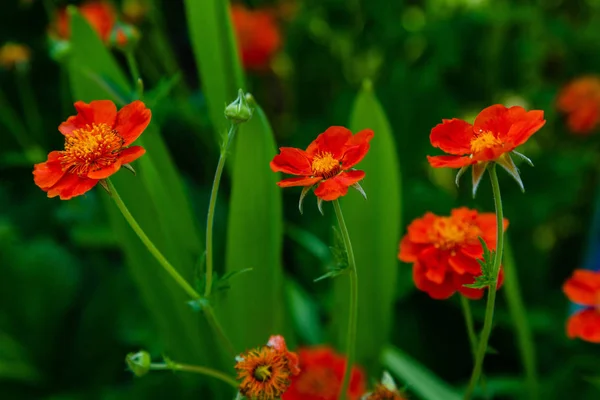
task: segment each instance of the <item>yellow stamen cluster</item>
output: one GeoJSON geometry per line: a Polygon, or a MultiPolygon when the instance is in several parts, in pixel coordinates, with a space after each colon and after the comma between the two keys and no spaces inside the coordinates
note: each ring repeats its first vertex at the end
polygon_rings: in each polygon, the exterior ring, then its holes
{"type": "Polygon", "coordinates": [[[488,131],[482,131],[473,138],[470,143],[471,147],[471,152],[474,153],[480,152],[486,149],[501,146],[503,145],[503,142],[495,136],[492,132],[488,131]]]}
{"type": "Polygon", "coordinates": [[[326,179],[330,178],[338,174],[341,170],[341,166],[339,161],[333,157],[333,155],[329,152],[320,152],[315,155],[312,162],[311,167],[314,176],[320,176],[326,179]]]}
{"type": "Polygon", "coordinates": [[[433,224],[432,228],[429,233],[430,240],[435,243],[435,247],[447,250],[455,247],[456,245],[468,243],[477,243],[477,237],[482,235],[482,233],[480,228],[474,224],[467,221],[460,220],[452,217],[439,217],[433,224]]]}
{"type": "Polygon", "coordinates": [[[288,388],[291,382],[290,378],[291,374],[285,354],[271,347],[265,346],[260,348],[251,350],[243,354],[239,357],[235,367],[237,371],[237,379],[241,381],[239,389],[240,393],[248,399],[265,400],[272,400],[279,399],[288,388]]]}
{"type": "Polygon", "coordinates": [[[124,144],[124,139],[120,136],[116,130],[111,129],[108,125],[103,123],[99,124],[89,124],[82,128],[74,130],[65,138],[65,149],[61,155],[61,162],[64,171],[84,176],[89,172],[101,169],[111,165],[117,160],[119,153],[122,149],[124,144]]]}

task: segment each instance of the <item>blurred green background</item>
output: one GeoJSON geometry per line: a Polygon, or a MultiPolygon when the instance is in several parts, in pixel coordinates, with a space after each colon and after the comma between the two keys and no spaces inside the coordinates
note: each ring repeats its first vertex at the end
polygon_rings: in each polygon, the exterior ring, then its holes
{"type": "MultiPolygon", "coordinates": [[[[131,210],[147,217],[141,223],[171,260],[182,268],[187,279],[199,280],[209,191],[219,155],[218,136],[218,91],[229,102],[240,85],[253,94],[267,118],[255,114],[253,125],[241,129],[217,204],[215,261],[218,273],[251,267],[259,270],[235,278],[228,293],[219,294],[216,307],[240,351],[267,341],[267,332],[287,334],[290,345],[329,343],[343,349],[345,280],[312,282],[333,263],[328,248],[333,243],[334,210],[328,206],[321,217],[312,194],[306,198],[303,216],[296,209],[300,189],[279,190],[267,166],[276,151],[274,144],[304,148],[331,124],[360,129],[375,123],[388,142],[376,150],[387,161],[364,160],[378,174],[367,174],[365,185],[381,203],[365,212],[356,192],[347,197],[349,227],[361,227],[363,213],[379,219],[368,227],[385,242],[386,257],[372,265],[373,274],[366,273],[360,306],[381,318],[360,328],[359,362],[367,368],[372,382],[388,364],[371,351],[386,342],[403,351],[402,365],[422,364],[458,391],[465,386],[473,363],[458,298],[439,302],[414,289],[410,266],[396,261],[397,245],[408,223],[428,211],[443,215],[462,205],[493,212],[490,186],[485,182],[472,200],[468,176],[456,189],[453,170],[431,170],[424,156],[438,154],[428,142],[429,130],[444,118],[473,118],[482,108],[497,103],[544,110],[548,124],[521,149],[536,167],[521,166],[525,195],[506,173],[500,175],[509,238],[536,351],[541,397],[545,399],[600,399],[600,353],[597,345],[567,339],[564,330],[570,307],[560,287],[575,267],[599,267],[594,210],[598,205],[598,136],[572,136],[555,110],[556,93],[573,77],[600,72],[600,1],[596,0],[405,0],[319,0],[245,1],[250,8],[267,8],[277,15],[283,46],[263,72],[246,71],[245,80],[203,60],[202,50],[231,45],[218,25],[225,6],[218,0],[147,0],[148,12],[137,26],[143,36],[135,52],[146,89],[146,102],[153,111],[152,131],[143,135],[149,161],[136,161],[137,179],[120,172],[116,182],[131,210]],[[248,255],[249,250],[264,244],[268,254],[248,255]],[[382,286],[389,289],[389,297],[373,298],[382,286]],[[365,89],[356,101],[366,79],[372,82],[373,93],[365,89]],[[260,259],[264,256],[270,269],[261,271],[260,259]],[[259,264],[239,265],[247,256],[259,264]],[[256,322],[260,311],[267,322],[256,322]]],[[[73,57],[60,63],[50,58],[47,34],[49,11],[68,2],[5,0],[0,19],[0,41],[24,43],[33,51],[28,73],[0,70],[2,122],[0,141],[0,399],[97,399],[230,398],[225,388],[200,376],[156,372],[138,380],[125,370],[124,355],[145,348],[158,360],[163,353],[180,360],[231,368],[232,361],[220,359],[202,316],[188,309],[183,296],[148,258],[99,188],[68,202],[48,198],[32,181],[33,156],[8,132],[7,114],[20,119],[32,140],[45,153],[63,146],[57,126],[74,112],[72,101],[109,97],[80,75],[79,64],[87,62],[127,99],[127,66],[124,55],[113,50],[114,66],[92,47],[85,49],[85,24],[73,40],[73,57]],[[34,117],[25,97],[29,81],[41,118],[34,117]]],[[[487,355],[485,368],[488,391],[494,399],[528,399],[514,326],[501,288],[491,344],[496,353],[487,355]]],[[[391,370],[414,398],[427,398],[407,376],[391,370]]],[[[476,324],[482,324],[485,303],[473,303],[476,324]]],[[[234,56],[231,71],[240,70],[234,56]]]]}

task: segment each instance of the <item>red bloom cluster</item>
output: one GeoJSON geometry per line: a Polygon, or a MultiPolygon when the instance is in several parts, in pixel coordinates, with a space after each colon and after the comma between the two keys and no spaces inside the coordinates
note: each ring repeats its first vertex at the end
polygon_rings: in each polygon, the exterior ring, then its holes
{"type": "Polygon", "coordinates": [[[307,190],[316,185],[315,194],[320,200],[331,201],[347,194],[348,187],[355,185],[364,178],[365,172],[351,169],[364,158],[370,147],[369,143],[374,135],[373,131],[367,129],[359,132],[354,136],[350,130],[343,127],[334,126],[329,128],[312,142],[305,151],[300,149],[285,147],[280,148],[280,154],[275,156],[270,165],[273,171],[296,175],[301,177],[285,179],[277,183],[281,187],[303,186],[307,190]]]}
{"type": "MultiPolygon", "coordinates": [[[[334,352],[332,348],[325,346],[315,346],[317,347],[301,348],[298,352],[301,371],[297,377],[292,378],[292,382],[290,388],[282,395],[282,400],[336,400],[341,389],[344,374],[345,370],[346,358],[334,352]]],[[[358,400],[365,391],[365,377],[363,372],[359,367],[353,366],[351,373],[350,383],[347,394],[349,400],[358,400]]]]}
{"type": "Polygon", "coordinates": [[[243,6],[238,4],[231,5],[231,15],[238,43],[239,51],[243,66],[249,70],[264,70],[268,68],[271,59],[281,45],[281,37],[278,25],[273,14],[266,10],[249,10],[243,6]]]}
{"type": "MultiPolygon", "coordinates": [[[[481,268],[477,260],[483,258],[483,249],[478,237],[484,240],[489,249],[494,250],[496,246],[496,216],[492,213],[482,213],[466,208],[453,209],[450,217],[441,217],[429,212],[423,217],[415,220],[408,226],[408,232],[400,243],[398,256],[401,261],[413,263],[413,278],[418,289],[428,293],[433,299],[446,299],[457,291],[468,298],[477,299],[483,297],[483,290],[464,287],[464,285],[474,283],[475,277],[481,275],[481,268]]],[[[502,282],[502,271],[501,269],[498,287],[502,282]]],[[[508,221],[504,219],[504,230],[508,225],[508,221]]]]}
{"type": "Polygon", "coordinates": [[[589,133],[599,126],[600,122],[600,77],[594,76],[584,76],[574,80],[565,86],[560,92],[557,99],[557,108],[567,115],[567,125],[573,133],[585,135],[589,133]]]}
{"type": "Polygon", "coordinates": [[[578,304],[587,307],[582,310],[577,312],[570,317],[567,326],[567,333],[568,337],[573,338],[579,337],[583,340],[595,343],[600,343],[600,272],[580,269],[574,271],[573,276],[567,280],[563,286],[563,291],[571,301],[578,304]]]}
{"type": "Polygon", "coordinates": [[[34,165],[34,182],[51,197],[59,196],[63,201],[90,191],[101,180],[107,178],[118,171],[120,167],[134,161],[146,152],[142,146],[129,146],[139,137],[149,124],[151,117],[151,113],[140,100],[123,107],[118,113],[114,102],[107,100],[98,100],[87,104],[81,101],[74,103],[78,114],[70,117],[57,128],[65,137],[64,150],[49,153],[47,161],[34,165]]]}

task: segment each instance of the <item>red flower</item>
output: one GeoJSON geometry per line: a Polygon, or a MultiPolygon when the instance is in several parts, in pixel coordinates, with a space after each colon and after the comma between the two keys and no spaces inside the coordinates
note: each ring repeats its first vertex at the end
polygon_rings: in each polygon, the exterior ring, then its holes
{"type": "Polygon", "coordinates": [[[281,47],[281,39],[279,29],[273,15],[269,12],[265,10],[258,10],[254,11],[246,9],[243,5],[235,4],[231,6],[231,14],[239,48],[241,59],[245,68],[251,70],[263,70],[267,68],[273,55],[281,47]]]}
{"type": "Polygon", "coordinates": [[[64,151],[51,151],[46,162],[34,165],[34,182],[51,197],[59,196],[63,201],[90,191],[101,180],[107,178],[118,171],[120,167],[134,161],[145,153],[145,149],[140,146],[127,147],[138,138],[150,122],[151,113],[140,100],[123,107],[118,113],[114,102],[107,100],[99,100],[87,104],[81,101],[74,103],[78,114],[70,117],[57,128],[65,137],[64,151]]]}
{"type": "Polygon", "coordinates": [[[270,337],[268,343],[267,341],[267,346],[271,347],[277,351],[285,355],[288,360],[288,365],[290,370],[293,375],[298,375],[300,372],[299,364],[299,360],[297,354],[289,351],[287,347],[283,336],[279,335],[275,335],[270,337]]]}
{"type": "Polygon", "coordinates": [[[588,134],[600,124],[600,77],[594,76],[584,76],[574,80],[565,86],[560,92],[557,99],[557,108],[567,115],[567,124],[570,130],[576,134],[588,134]]]}
{"type": "MultiPolygon", "coordinates": [[[[103,41],[107,42],[117,19],[117,13],[111,3],[104,1],[91,1],[81,5],[77,8],[81,14],[95,30],[103,41]]],[[[55,19],[54,32],[62,39],[67,41],[70,37],[70,18],[65,7],[57,12],[55,19]]]]}
{"type": "Polygon", "coordinates": [[[363,159],[369,149],[369,142],[374,135],[373,131],[367,129],[352,135],[351,131],[343,127],[335,126],[329,128],[312,142],[305,151],[300,149],[285,147],[280,148],[280,154],[275,156],[270,165],[273,171],[296,175],[301,177],[285,179],[277,183],[281,187],[304,186],[300,201],[300,208],[302,212],[302,201],[307,191],[316,184],[315,194],[319,199],[319,205],[322,200],[331,201],[347,194],[348,186],[354,186],[362,192],[358,182],[364,178],[365,172],[352,169],[350,169],[363,159]]]}
{"type": "MultiPolygon", "coordinates": [[[[482,238],[490,250],[494,250],[496,246],[496,216],[492,213],[482,213],[466,208],[453,209],[450,217],[441,217],[429,212],[422,218],[414,220],[408,227],[408,232],[400,242],[398,258],[403,262],[413,263],[413,278],[418,289],[428,293],[433,299],[447,299],[457,291],[470,299],[480,299],[483,295],[483,290],[465,287],[464,285],[474,283],[475,277],[481,275],[481,267],[477,261],[483,257],[483,248],[477,237],[482,238]]],[[[503,275],[501,269],[498,286],[502,283],[503,275]]],[[[504,230],[508,225],[508,221],[504,219],[504,230]]]]}
{"type": "Polygon", "coordinates": [[[543,117],[543,111],[535,110],[527,112],[520,106],[507,107],[497,104],[482,110],[476,118],[474,124],[470,124],[465,121],[457,119],[445,120],[432,129],[430,136],[431,144],[452,155],[428,156],[428,160],[432,167],[438,168],[442,167],[461,168],[457,177],[457,184],[459,178],[469,166],[473,165],[473,191],[474,195],[488,162],[497,162],[511,174],[523,189],[523,185],[515,165],[510,156],[511,153],[524,159],[531,164],[530,160],[514,150],[525,142],[546,123],[543,117]]]}
{"type": "MultiPolygon", "coordinates": [[[[293,378],[290,388],[283,394],[282,400],[336,400],[341,389],[344,373],[346,361],[346,357],[336,354],[330,347],[324,346],[318,346],[309,348],[301,348],[298,353],[300,361],[301,372],[297,377],[293,378]]],[[[360,396],[365,390],[365,377],[363,372],[359,367],[353,366],[351,373],[350,383],[347,395],[349,400],[358,400],[360,396]]]]}
{"type": "Polygon", "coordinates": [[[586,341],[596,343],[600,343],[600,271],[596,272],[588,270],[579,269],[574,271],[573,276],[567,280],[563,286],[563,291],[571,301],[578,304],[586,307],[586,308],[573,314],[569,319],[567,326],[567,334],[569,338],[574,338],[578,337],[586,341]]]}

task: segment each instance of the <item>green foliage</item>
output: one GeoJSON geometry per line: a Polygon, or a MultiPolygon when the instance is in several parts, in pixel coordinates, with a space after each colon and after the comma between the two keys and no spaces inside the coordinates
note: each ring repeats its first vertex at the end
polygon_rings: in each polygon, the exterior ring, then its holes
{"type": "Polygon", "coordinates": [[[482,237],[477,237],[482,246],[483,250],[483,260],[477,260],[481,268],[481,275],[475,277],[475,282],[471,284],[462,285],[469,288],[478,289],[482,289],[487,287],[495,283],[497,279],[497,275],[494,270],[495,259],[496,257],[496,252],[489,249],[486,243],[482,237]]]}

